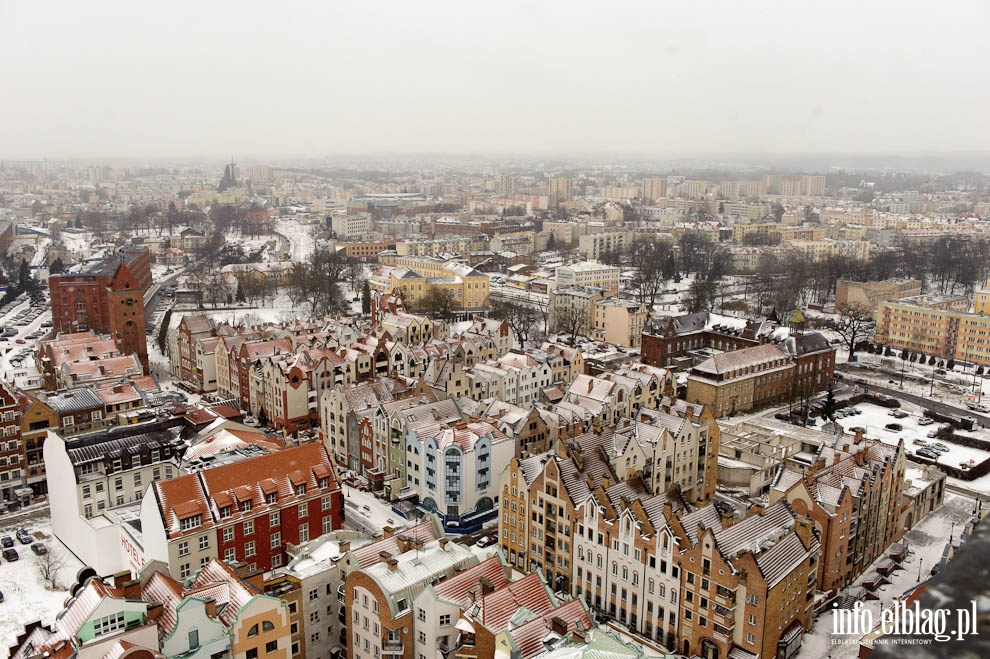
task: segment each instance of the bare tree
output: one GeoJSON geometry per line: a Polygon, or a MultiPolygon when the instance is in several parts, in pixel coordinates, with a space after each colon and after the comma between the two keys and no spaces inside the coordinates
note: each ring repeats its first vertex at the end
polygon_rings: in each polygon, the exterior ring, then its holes
{"type": "Polygon", "coordinates": [[[60,551],[53,547],[48,547],[46,552],[37,556],[36,562],[39,574],[49,587],[53,590],[58,589],[58,579],[60,570],[65,566],[65,560],[64,556],[60,551]]]}
{"type": "Polygon", "coordinates": [[[857,303],[836,306],[836,311],[840,317],[832,323],[831,327],[841,338],[848,348],[849,352],[848,361],[852,361],[855,353],[857,344],[866,341],[872,341],[875,330],[875,324],[873,316],[873,311],[868,305],[857,303]]]}
{"type": "Polygon", "coordinates": [[[430,286],[419,305],[421,311],[432,318],[448,321],[453,319],[456,310],[453,291],[435,286],[430,286]]]}
{"type": "Polygon", "coordinates": [[[492,302],[491,316],[495,318],[502,318],[508,322],[519,343],[520,347],[524,348],[531,338],[538,333],[537,326],[540,315],[536,309],[526,304],[509,300],[498,299],[492,302]]]}
{"type": "Polygon", "coordinates": [[[554,309],[553,318],[553,331],[557,334],[569,334],[572,341],[586,330],[588,323],[588,312],[574,305],[561,305],[554,309]]]}

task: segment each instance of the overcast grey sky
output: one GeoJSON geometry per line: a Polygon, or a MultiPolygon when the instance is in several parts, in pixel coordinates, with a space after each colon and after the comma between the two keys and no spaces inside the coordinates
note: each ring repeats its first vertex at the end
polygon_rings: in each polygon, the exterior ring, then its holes
{"type": "Polygon", "coordinates": [[[0,158],[306,156],[375,151],[464,153],[605,151],[638,153],[990,151],[990,4],[984,0],[933,2],[761,2],[454,2],[345,0],[313,2],[155,2],[0,0],[0,158]]]}

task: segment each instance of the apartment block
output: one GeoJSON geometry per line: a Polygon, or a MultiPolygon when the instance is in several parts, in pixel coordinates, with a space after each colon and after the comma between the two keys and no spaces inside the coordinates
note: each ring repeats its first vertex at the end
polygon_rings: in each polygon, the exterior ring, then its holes
{"type": "Polygon", "coordinates": [[[878,321],[875,339],[877,343],[899,350],[906,350],[936,357],[990,366],[990,343],[986,342],[990,330],[990,317],[983,312],[986,307],[987,291],[979,291],[976,296],[976,311],[971,311],[969,298],[960,296],[924,295],[882,302],[878,311],[878,321]]]}

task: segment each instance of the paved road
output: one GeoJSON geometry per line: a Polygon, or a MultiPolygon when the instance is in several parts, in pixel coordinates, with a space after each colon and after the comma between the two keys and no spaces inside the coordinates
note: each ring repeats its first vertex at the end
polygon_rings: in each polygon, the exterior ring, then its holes
{"type": "Polygon", "coordinates": [[[990,419],[987,415],[976,413],[970,410],[938,401],[928,397],[920,396],[904,391],[896,387],[889,387],[873,384],[859,384],[858,386],[913,403],[947,416],[969,416],[974,418],[984,427],[990,427],[990,419]]]}
{"type": "Polygon", "coordinates": [[[50,517],[50,511],[49,507],[46,503],[45,505],[36,507],[33,506],[29,509],[0,515],[0,531],[12,531],[23,526],[30,526],[30,522],[35,520],[42,519],[48,520],[50,517]]]}

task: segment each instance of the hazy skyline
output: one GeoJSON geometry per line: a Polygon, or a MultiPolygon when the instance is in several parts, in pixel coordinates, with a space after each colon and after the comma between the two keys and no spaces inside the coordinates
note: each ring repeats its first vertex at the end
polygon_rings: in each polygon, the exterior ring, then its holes
{"type": "Polygon", "coordinates": [[[882,153],[990,151],[990,89],[985,45],[990,5],[977,1],[942,3],[675,3],[392,3],[240,3],[0,2],[0,158],[283,157],[373,152],[488,153],[606,152],[635,154],[692,153],[882,153]]]}

